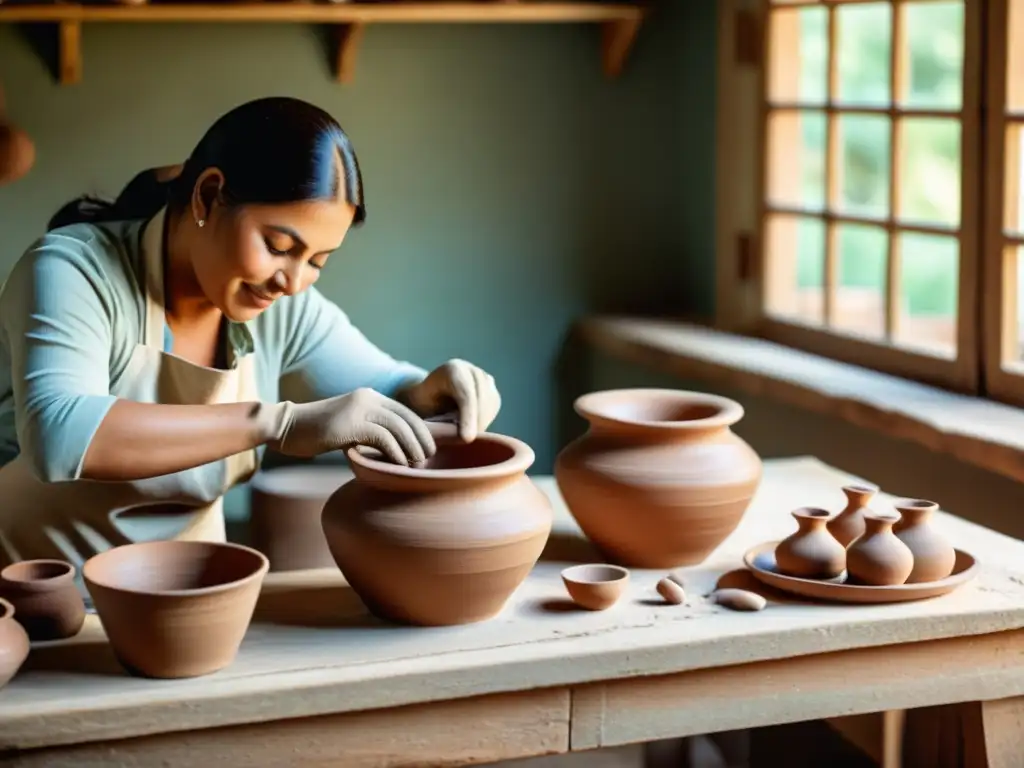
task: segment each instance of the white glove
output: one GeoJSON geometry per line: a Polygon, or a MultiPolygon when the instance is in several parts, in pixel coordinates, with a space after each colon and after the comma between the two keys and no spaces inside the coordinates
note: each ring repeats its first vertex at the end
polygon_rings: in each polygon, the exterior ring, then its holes
{"type": "Polygon", "coordinates": [[[348,394],[309,403],[298,404],[288,401],[265,407],[267,415],[261,414],[267,426],[267,446],[284,455],[307,458],[331,451],[348,448],[358,445],[376,448],[394,463],[405,466],[422,463],[436,452],[435,442],[425,422],[406,406],[371,389],[362,388],[348,394]]]}
{"type": "Polygon", "coordinates": [[[443,364],[430,373],[423,381],[404,390],[399,397],[422,417],[436,416],[456,409],[458,413],[458,435],[464,442],[471,442],[493,422],[501,408],[501,399],[493,377],[478,367],[464,360],[454,359],[443,364]]]}

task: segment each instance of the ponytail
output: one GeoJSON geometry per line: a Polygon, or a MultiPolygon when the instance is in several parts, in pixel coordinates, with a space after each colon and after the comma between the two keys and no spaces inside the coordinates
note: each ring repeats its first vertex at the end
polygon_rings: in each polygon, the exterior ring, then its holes
{"type": "Polygon", "coordinates": [[[92,195],[84,195],[64,205],[53,215],[48,223],[47,231],[77,223],[97,223],[113,221],[152,218],[168,201],[174,178],[161,179],[157,169],[149,169],[136,175],[113,201],[92,195]]]}

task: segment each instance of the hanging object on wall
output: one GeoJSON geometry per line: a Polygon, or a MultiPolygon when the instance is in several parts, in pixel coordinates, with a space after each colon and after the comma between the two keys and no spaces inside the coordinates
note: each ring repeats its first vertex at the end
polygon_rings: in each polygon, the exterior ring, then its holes
{"type": "Polygon", "coordinates": [[[27,174],[33,165],[35,158],[35,146],[31,139],[26,132],[15,125],[8,119],[2,84],[0,84],[0,185],[12,182],[27,174]]]}

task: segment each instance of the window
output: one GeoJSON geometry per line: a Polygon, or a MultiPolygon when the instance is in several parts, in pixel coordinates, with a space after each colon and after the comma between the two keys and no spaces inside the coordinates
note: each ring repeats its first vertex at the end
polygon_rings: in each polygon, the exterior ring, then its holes
{"type": "MultiPolygon", "coordinates": [[[[989,312],[1015,318],[1013,323],[997,323],[1006,366],[1024,382],[1024,355],[1015,349],[1024,343],[1024,305],[1017,323],[1017,246],[1024,246],[1024,201],[1018,204],[1017,175],[1000,169],[1019,166],[1021,154],[1012,103],[999,113],[1000,120],[983,126],[982,94],[1007,90],[982,72],[999,59],[999,73],[1007,69],[1006,50],[1012,51],[1024,79],[1024,0],[956,0],[748,0],[729,0],[722,40],[731,51],[732,72],[724,77],[720,113],[735,123],[750,98],[759,105],[751,174],[743,175],[741,151],[722,169],[738,211],[726,216],[730,239],[719,239],[719,247],[732,250],[749,235],[751,266],[736,257],[726,264],[735,277],[725,282],[732,298],[721,303],[724,314],[743,309],[745,330],[809,351],[964,391],[976,391],[993,373],[987,365],[989,312]],[[993,173],[1005,178],[998,191],[1007,197],[1005,229],[998,246],[989,247],[986,199],[995,188],[993,173]],[[999,34],[998,12],[1013,18],[1016,10],[1021,37],[1003,35],[1005,50],[986,49],[988,35],[999,34]],[[988,251],[1000,250],[999,275],[983,281],[988,251]],[[997,134],[1005,146],[1007,164],[984,151],[997,134]],[[743,186],[748,183],[755,196],[752,216],[744,214],[743,186]],[[998,310],[983,300],[983,286],[1004,298],[998,310]]],[[[737,147],[752,136],[737,127],[731,140],[737,147]]],[[[1024,129],[1024,83],[1021,79],[1020,126],[1024,129]]],[[[731,197],[720,189],[720,206],[731,197]]],[[[1024,258],[1019,283],[1024,289],[1024,258]]]]}
{"type": "Polygon", "coordinates": [[[986,391],[1000,399],[1024,404],[1024,191],[1021,187],[1024,141],[1024,0],[1000,0],[989,9],[987,44],[986,121],[984,206],[985,256],[983,268],[983,303],[984,349],[986,391]]]}

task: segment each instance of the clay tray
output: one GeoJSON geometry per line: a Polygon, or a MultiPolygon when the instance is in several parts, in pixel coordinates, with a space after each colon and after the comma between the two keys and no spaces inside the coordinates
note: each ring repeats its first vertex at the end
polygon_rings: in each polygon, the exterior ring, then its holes
{"type": "Polygon", "coordinates": [[[879,587],[844,583],[846,578],[845,570],[840,576],[830,580],[814,580],[783,575],[776,570],[774,551],[779,541],[763,543],[749,550],[744,556],[744,563],[758,581],[785,592],[813,599],[847,603],[872,604],[904,602],[934,597],[949,593],[975,576],[978,570],[977,560],[971,555],[957,548],[955,565],[951,575],[939,581],[879,587]]]}

